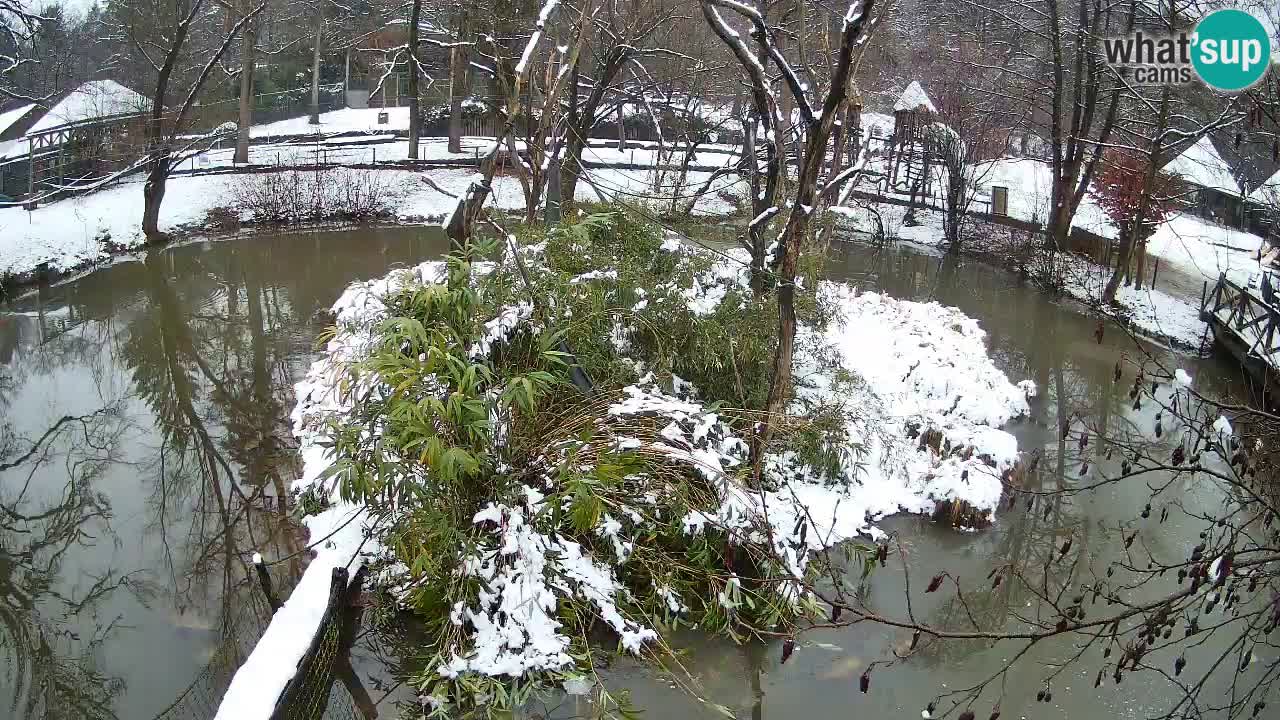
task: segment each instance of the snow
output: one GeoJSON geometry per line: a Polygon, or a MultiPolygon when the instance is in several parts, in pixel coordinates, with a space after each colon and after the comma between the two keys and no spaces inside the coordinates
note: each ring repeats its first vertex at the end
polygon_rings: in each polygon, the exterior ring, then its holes
{"type": "Polygon", "coordinates": [[[150,99],[112,80],[99,80],[82,84],[57,103],[28,130],[27,135],[67,124],[116,116],[136,114],[150,110],[150,99]]]}
{"type": "MultiPolygon", "coordinates": [[[[845,522],[860,522],[863,517],[892,514],[899,508],[914,512],[932,512],[935,501],[958,499],[989,513],[996,509],[1003,489],[1000,476],[1017,462],[1017,439],[998,427],[1029,412],[1027,398],[1035,392],[1033,383],[1014,384],[990,362],[980,324],[955,308],[939,304],[903,301],[875,293],[858,293],[847,285],[825,282],[822,289],[833,296],[844,315],[828,329],[823,339],[838,352],[842,368],[860,378],[873,393],[864,406],[873,409],[862,425],[850,425],[850,441],[871,448],[858,489],[849,493],[854,507],[863,509],[845,522]],[[974,447],[974,452],[967,460],[957,453],[943,458],[919,448],[907,429],[912,426],[939,429],[954,447],[974,447]]],[[[820,377],[812,377],[814,397],[823,397],[828,390],[820,377]]],[[[803,402],[807,392],[798,391],[803,402]]]]}
{"type": "MultiPolygon", "coordinates": [[[[373,324],[385,309],[380,299],[394,287],[411,280],[419,282],[441,278],[442,263],[426,263],[411,270],[399,270],[380,280],[351,285],[331,308],[344,330],[328,342],[325,355],[314,363],[294,389],[298,400],[291,416],[303,465],[302,476],[292,484],[294,492],[316,491],[331,502],[327,509],[304,518],[314,556],[288,599],[276,613],[251,654],[237,670],[219,706],[215,720],[269,720],[274,710],[275,702],[293,675],[320,625],[328,600],[333,569],[345,567],[351,580],[367,556],[378,551],[378,542],[371,537],[364,507],[341,501],[336,484],[325,487],[320,479],[330,463],[324,419],[351,406],[339,388],[349,362],[366,350],[373,324]]],[[[261,559],[255,552],[254,563],[261,559]]]]}
{"type": "MultiPolygon", "coordinates": [[[[129,250],[141,247],[146,242],[140,228],[143,208],[142,183],[140,179],[119,183],[99,191],[43,204],[30,213],[19,206],[0,208],[0,276],[26,274],[47,263],[50,268],[63,273],[110,257],[113,247],[129,250]]],[[[405,223],[441,220],[457,207],[457,198],[467,191],[475,172],[468,168],[435,168],[422,172],[400,169],[347,169],[355,175],[374,175],[382,188],[394,218],[405,223]],[[452,198],[422,181],[423,174],[428,176],[452,198]]],[[[256,175],[218,174],[180,175],[169,178],[159,221],[161,231],[171,233],[200,231],[210,210],[228,205],[238,182],[252,182],[256,175]]],[[[693,199],[692,194],[711,174],[707,172],[689,172],[688,183],[681,189],[670,187],[654,192],[652,170],[587,169],[588,177],[608,196],[631,202],[643,195],[652,205],[669,207],[673,192],[681,205],[693,199]]],[[[746,183],[735,177],[720,177],[712,186],[712,191],[696,198],[694,214],[700,216],[731,214],[738,209],[733,200],[747,191],[746,183]]],[[[490,205],[505,210],[523,210],[525,200],[518,178],[509,175],[495,178],[490,205]]],[[[599,200],[590,183],[579,182],[575,196],[581,201],[599,200]]],[[[241,212],[241,221],[252,221],[252,216],[241,212]]],[[[443,140],[432,147],[444,147],[443,140]]]]}
{"type": "Polygon", "coordinates": [[[1220,415],[1213,424],[1213,429],[1218,433],[1222,435],[1230,435],[1234,432],[1232,426],[1225,416],[1220,415]]]}
{"type": "Polygon", "coordinates": [[[904,90],[894,105],[894,112],[913,111],[924,109],[931,113],[938,112],[930,99],[918,81],[912,81],[904,90]]]}
{"type": "Polygon", "coordinates": [[[390,108],[346,108],[320,114],[320,125],[310,125],[306,116],[252,126],[250,133],[253,138],[264,137],[297,136],[321,134],[361,133],[387,133],[397,131],[407,131],[409,116],[408,108],[388,107],[390,108]],[[380,126],[377,122],[378,115],[383,112],[388,114],[388,123],[380,126]]]}
{"type": "MultiPolygon", "coordinates": [[[[27,273],[46,263],[54,270],[67,271],[108,257],[111,251],[103,244],[105,240],[124,248],[140,248],[144,241],[141,231],[142,207],[142,182],[126,182],[95,193],[40,205],[36,210],[28,212],[19,206],[0,208],[0,226],[5,230],[0,235],[0,276],[27,273]]],[[[226,198],[230,176],[208,176],[196,178],[175,177],[169,181],[159,223],[162,231],[171,232],[204,220],[206,212],[226,198]]]]}
{"type": "MultiPolygon", "coordinates": [[[[1185,349],[1198,349],[1206,327],[1199,317],[1200,273],[1193,264],[1189,271],[1197,273],[1194,284],[1175,283],[1163,267],[1160,272],[1161,284],[1171,287],[1137,289],[1123,285],[1118,289],[1116,298],[1121,313],[1136,331],[1157,339],[1170,341],[1185,349]]],[[[1173,262],[1190,262],[1182,258],[1194,257],[1202,263],[1216,251],[1199,237],[1220,238],[1219,227],[1195,218],[1179,216],[1158,231],[1162,244],[1155,246],[1173,262]],[[1176,246],[1168,238],[1179,237],[1176,246]]],[[[916,209],[917,227],[901,225],[907,208],[895,204],[877,203],[876,207],[890,238],[910,242],[923,248],[940,250],[945,244],[941,211],[916,209]]],[[[1077,255],[1060,254],[1066,293],[1094,309],[1100,308],[1103,290],[1112,271],[1077,255]]],[[[836,207],[829,210],[840,216],[845,227],[863,233],[874,233],[878,229],[865,207],[836,207]]],[[[1249,277],[1248,263],[1240,264],[1239,253],[1226,255],[1229,251],[1220,249],[1224,254],[1221,263],[1238,263],[1230,267],[1249,277]]],[[[1235,237],[1256,238],[1237,232],[1235,237]]],[[[993,246],[990,251],[1001,252],[999,246],[993,246]]],[[[969,245],[970,250],[981,250],[979,246],[969,245]]],[[[1206,279],[1217,278],[1204,273],[1206,279]]]]}
{"type": "Polygon", "coordinates": [[[863,111],[860,116],[860,125],[864,130],[869,132],[871,136],[879,138],[887,138],[892,136],[895,125],[894,116],[881,113],[863,111]]]}
{"type": "Polygon", "coordinates": [[[1175,382],[1180,386],[1185,388],[1191,386],[1192,382],[1192,378],[1183,368],[1178,368],[1175,372],[1175,382]]]}
{"type": "MultiPolygon", "coordinates": [[[[873,522],[897,512],[931,513],[941,500],[963,500],[988,516],[999,506],[1003,474],[1017,462],[1017,441],[997,426],[1028,412],[1029,383],[1014,385],[990,362],[980,325],[953,307],[903,301],[825,281],[820,287],[841,314],[823,333],[804,326],[798,338],[796,414],[815,404],[843,404],[851,410],[844,452],[852,457],[854,445],[868,448],[864,462],[848,462],[834,483],[786,452],[765,458],[776,491],[746,492],[732,470],[746,461],[747,443],[697,399],[691,383],[672,376],[673,395],[661,390],[648,376],[624,388],[598,424],[618,448],[663,455],[707,479],[719,503],[690,511],[681,521],[687,533],[698,533],[711,524],[729,532],[734,542],[769,543],[792,577],[779,585],[781,597],[796,603],[804,594],[802,579],[810,553],[860,535],[881,536],[873,522]],[[942,431],[949,443],[940,454],[911,436],[911,427],[942,431]],[[629,435],[641,417],[663,430],[644,442],[629,435]]],[[[510,498],[492,501],[472,517],[480,538],[461,552],[463,572],[482,580],[482,590],[453,607],[450,616],[465,640],[447,649],[437,672],[450,679],[469,673],[502,677],[568,670],[574,663],[556,610],[567,596],[590,603],[629,653],[658,638],[646,617],[625,617],[621,605],[628,592],[615,574],[645,531],[644,514],[624,505],[604,514],[594,534],[610,541],[589,549],[560,534],[546,531],[545,492],[530,484],[510,498]]],[[[301,442],[305,470],[296,487],[313,485],[325,470],[325,421],[350,411],[349,398],[366,390],[338,393],[348,368],[367,352],[386,307],[380,298],[405,285],[441,281],[442,263],[427,263],[348,288],[334,306],[339,331],[298,387],[294,420],[301,442]]],[[[747,289],[740,249],[715,261],[677,293],[693,312],[712,312],[733,289],[747,289]]],[[[507,333],[534,320],[525,308],[503,307],[485,325],[507,333]]],[[[733,577],[712,590],[729,610],[740,602],[741,588],[733,577]]],[[[670,613],[687,612],[688,605],[672,588],[656,585],[655,592],[670,613]]],[[[666,237],[661,252],[679,248],[678,263],[711,256],[666,237]]],[[[577,277],[610,286],[620,282],[614,268],[599,267],[577,277]]],[[[559,446],[547,450],[547,466],[568,461],[559,446]]],[[[260,688],[260,697],[275,697],[275,686],[260,688]]],[[[652,505],[658,501],[650,492],[636,501],[652,505]]]]}
{"type": "MultiPolygon", "coordinates": [[[[1206,326],[1199,316],[1199,296],[1176,295],[1164,290],[1121,285],[1117,290],[1116,300],[1121,309],[1122,319],[1127,319],[1133,329],[1147,336],[1168,341],[1184,349],[1198,350],[1205,335],[1206,326]]],[[[1071,296],[1084,302],[1091,308],[1101,308],[1103,291],[1112,271],[1108,268],[1092,264],[1080,257],[1062,254],[1058,259],[1067,265],[1064,271],[1065,291],[1071,296]]]]}
{"type": "Polygon", "coordinates": [[[1256,235],[1226,227],[1190,214],[1181,213],[1173,216],[1159,227],[1148,241],[1148,254],[1173,264],[1197,281],[1208,280],[1212,284],[1224,272],[1230,280],[1245,287],[1255,284],[1263,271],[1257,257],[1264,240],[1256,235]]]}
{"type": "Polygon", "coordinates": [[[329,538],[315,548],[316,554],[287,600],[276,613],[252,652],[236,672],[219,706],[215,720],[268,720],[272,714],[276,700],[294,674],[323,618],[329,596],[332,573],[335,568],[345,567],[353,577],[359,565],[358,551],[364,539],[363,509],[341,504],[304,520],[313,540],[329,538]]]}
{"type": "Polygon", "coordinates": [[[1241,196],[1241,188],[1232,175],[1229,166],[1222,158],[1207,136],[1203,136],[1162,168],[1165,172],[1179,176],[1187,183],[1205,188],[1217,190],[1236,196],[1241,196]]]}
{"type": "MultiPolygon", "coordinates": [[[[979,189],[981,193],[989,195],[992,186],[1008,187],[1008,215],[1015,218],[1044,225],[1049,218],[1052,193],[1052,169],[1049,163],[1037,159],[1007,157],[980,164],[975,172],[975,177],[980,178],[979,189]]],[[[1082,200],[1071,225],[1108,238],[1117,237],[1118,229],[1112,224],[1108,215],[1095,201],[1089,193],[1082,200]]]]}
{"type": "Polygon", "coordinates": [[[0,134],[3,134],[6,129],[25,116],[31,109],[35,107],[34,104],[25,104],[0,113],[0,134]]]}

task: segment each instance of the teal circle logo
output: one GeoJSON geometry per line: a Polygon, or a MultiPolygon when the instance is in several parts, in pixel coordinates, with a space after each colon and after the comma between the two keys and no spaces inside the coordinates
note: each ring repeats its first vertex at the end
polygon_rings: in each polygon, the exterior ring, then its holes
{"type": "Polygon", "coordinates": [[[1191,60],[1196,72],[1205,83],[1214,88],[1230,92],[1246,89],[1260,80],[1269,66],[1271,50],[1270,39],[1262,23],[1251,14],[1239,10],[1226,9],[1215,11],[1204,17],[1196,27],[1191,60]]]}

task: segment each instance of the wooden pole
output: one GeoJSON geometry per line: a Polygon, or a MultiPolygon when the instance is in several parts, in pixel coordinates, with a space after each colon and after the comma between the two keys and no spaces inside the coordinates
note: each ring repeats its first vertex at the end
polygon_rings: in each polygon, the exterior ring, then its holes
{"type": "Polygon", "coordinates": [[[279,610],[282,605],[274,591],[270,577],[262,557],[260,553],[255,553],[253,557],[253,562],[260,585],[271,609],[273,613],[279,610]]]}

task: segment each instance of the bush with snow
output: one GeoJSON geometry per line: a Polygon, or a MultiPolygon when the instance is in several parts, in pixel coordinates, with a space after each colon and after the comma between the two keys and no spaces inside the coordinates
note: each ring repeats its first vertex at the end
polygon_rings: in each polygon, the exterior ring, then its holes
{"type": "Polygon", "coordinates": [[[792,628],[821,614],[809,583],[847,566],[850,552],[866,563],[874,551],[857,538],[877,539],[876,519],[901,511],[931,513],[942,503],[964,503],[975,521],[985,521],[999,504],[1003,478],[1016,460],[1016,441],[997,426],[1026,411],[1027,386],[1014,386],[990,363],[978,324],[951,307],[897,301],[809,277],[802,298],[795,392],[788,419],[767,451],[763,483],[753,487],[747,461],[754,409],[764,405],[775,308],[749,291],[745,259],[695,251],[622,213],[609,213],[505,243],[498,263],[480,261],[487,247],[350,288],[334,308],[338,323],[322,357],[299,386],[295,422],[306,465],[300,488],[366,505],[381,521],[387,578],[400,602],[423,617],[433,641],[416,687],[438,713],[481,704],[515,707],[548,680],[578,682],[586,670],[587,634],[595,626],[610,629],[624,652],[653,651],[663,629],[680,624],[736,636],[753,628],[792,628]],[[574,363],[594,382],[590,394],[574,386],[574,363]]]}

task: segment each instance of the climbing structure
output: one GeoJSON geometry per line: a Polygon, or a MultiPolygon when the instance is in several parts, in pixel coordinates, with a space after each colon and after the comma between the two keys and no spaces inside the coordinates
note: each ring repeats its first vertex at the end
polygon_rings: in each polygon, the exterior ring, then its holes
{"type": "Polygon", "coordinates": [[[930,158],[927,146],[927,130],[933,124],[937,110],[918,81],[913,81],[905,89],[894,106],[894,131],[889,143],[887,162],[887,170],[890,186],[909,193],[928,195],[930,158]]]}

